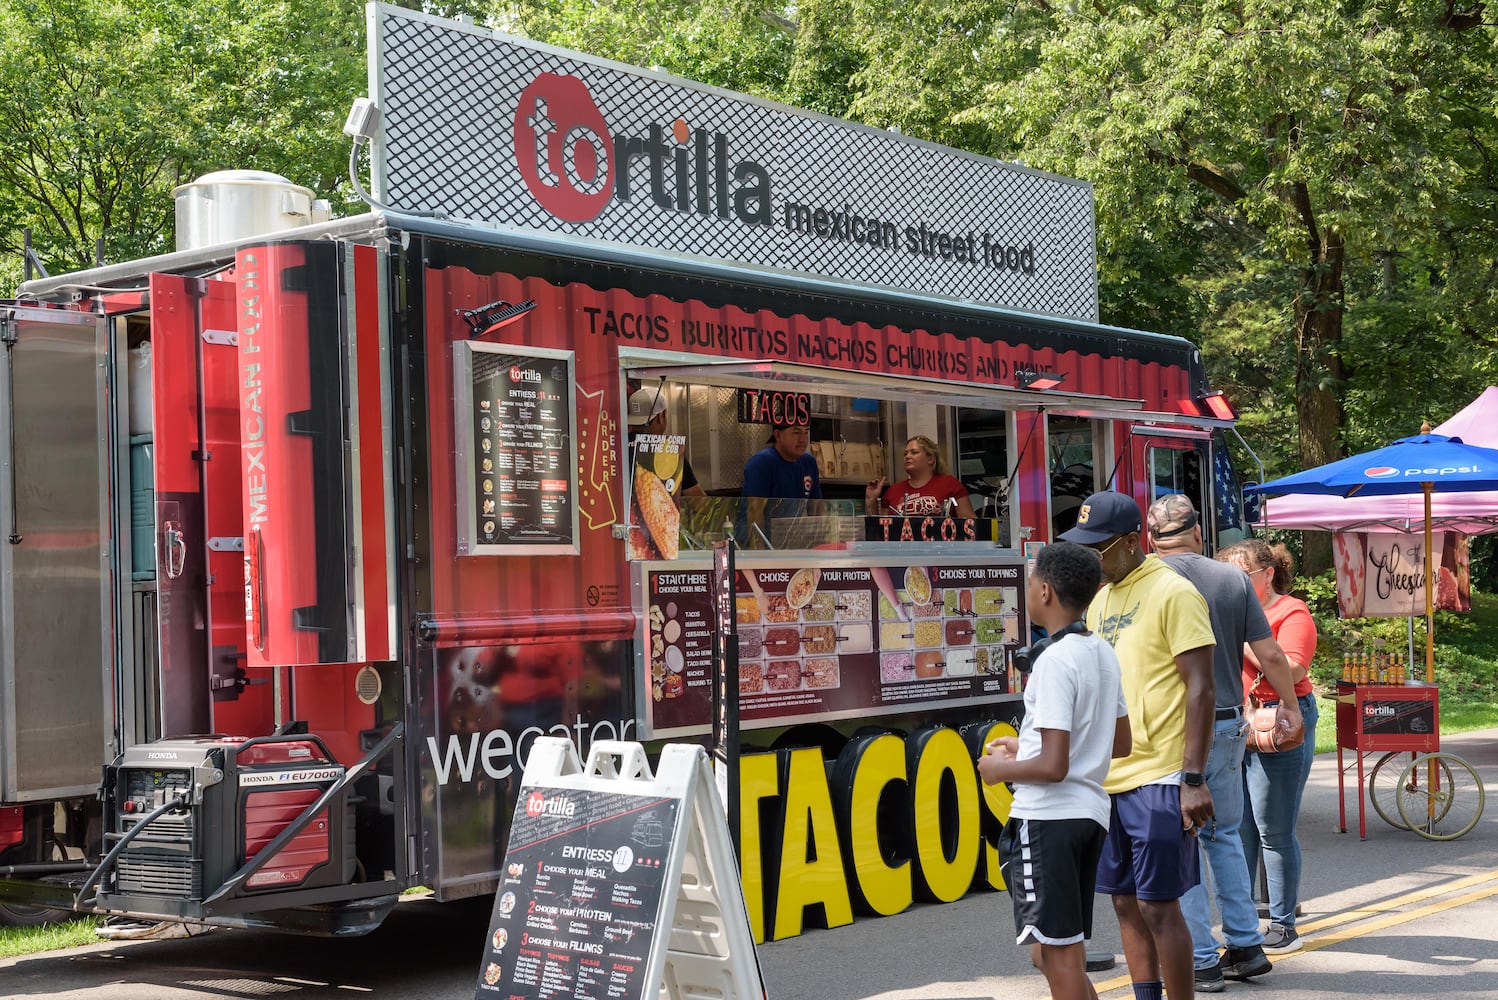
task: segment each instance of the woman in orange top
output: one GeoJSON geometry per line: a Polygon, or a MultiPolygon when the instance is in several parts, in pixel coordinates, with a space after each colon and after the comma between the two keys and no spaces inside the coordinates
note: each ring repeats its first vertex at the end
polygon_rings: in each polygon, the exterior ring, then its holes
{"type": "MultiPolygon", "coordinates": [[[[1305,724],[1306,738],[1301,747],[1274,753],[1247,752],[1244,769],[1246,792],[1242,836],[1249,872],[1256,872],[1261,845],[1269,892],[1270,925],[1262,946],[1267,954],[1283,954],[1300,950],[1301,942],[1295,928],[1301,870],[1301,850],[1296,834],[1296,826],[1314,754],[1314,734],[1319,711],[1307,670],[1317,646],[1317,630],[1306,603],[1288,593],[1293,576],[1293,558],[1283,545],[1270,546],[1260,539],[1248,539],[1222,551],[1219,558],[1237,565],[1247,573],[1271,627],[1274,638],[1289,659],[1296,695],[1305,724]]],[[[1246,646],[1243,675],[1245,689],[1267,703],[1279,697],[1260,671],[1251,651],[1246,646]]]]}

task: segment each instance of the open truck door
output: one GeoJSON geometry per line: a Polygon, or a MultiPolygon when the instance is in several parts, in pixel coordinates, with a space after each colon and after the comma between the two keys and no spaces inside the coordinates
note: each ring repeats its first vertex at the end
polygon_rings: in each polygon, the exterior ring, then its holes
{"type": "MultiPolygon", "coordinates": [[[[100,764],[117,751],[110,654],[117,634],[110,555],[109,466],[104,450],[111,396],[105,379],[106,321],[97,315],[43,308],[11,307],[0,310],[0,602],[0,803],[0,864],[10,866],[66,863],[58,854],[53,801],[95,794],[100,764]]],[[[26,924],[61,918],[63,911],[15,899],[0,902],[0,924],[26,924]]]]}
{"type": "Polygon", "coordinates": [[[1205,551],[1209,554],[1244,537],[1240,517],[1224,518],[1223,490],[1228,489],[1233,512],[1237,510],[1236,483],[1219,483],[1219,471],[1223,466],[1217,452],[1226,446],[1219,435],[1206,428],[1139,426],[1132,428],[1130,439],[1132,491],[1145,507],[1164,496],[1181,493],[1189,498],[1200,514],[1205,551]]]}

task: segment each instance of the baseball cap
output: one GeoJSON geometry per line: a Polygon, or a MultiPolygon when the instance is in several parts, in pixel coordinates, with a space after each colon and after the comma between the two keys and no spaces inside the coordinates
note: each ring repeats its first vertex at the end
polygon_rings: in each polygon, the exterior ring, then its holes
{"type": "Polygon", "coordinates": [[[1198,523],[1198,515],[1190,499],[1179,493],[1160,498],[1150,505],[1146,518],[1151,536],[1157,538],[1168,538],[1185,533],[1198,523]]]}
{"type": "Polygon", "coordinates": [[[658,415],[666,411],[666,402],[661,387],[643,387],[631,394],[628,400],[627,411],[628,426],[633,429],[642,428],[658,415]]]}
{"type": "Polygon", "coordinates": [[[1093,545],[1121,535],[1141,530],[1140,508],[1130,496],[1114,491],[1102,491],[1090,495],[1080,507],[1076,526],[1059,535],[1061,540],[1087,545],[1093,545]]]}

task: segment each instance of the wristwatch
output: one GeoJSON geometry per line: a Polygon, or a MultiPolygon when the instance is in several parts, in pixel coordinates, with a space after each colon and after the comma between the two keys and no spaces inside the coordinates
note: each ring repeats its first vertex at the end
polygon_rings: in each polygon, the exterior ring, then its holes
{"type": "Polygon", "coordinates": [[[1205,777],[1201,772],[1189,771],[1182,771],[1182,782],[1186,785],[1195,787],[1203,785],[1205,781],[1205,777]]]}

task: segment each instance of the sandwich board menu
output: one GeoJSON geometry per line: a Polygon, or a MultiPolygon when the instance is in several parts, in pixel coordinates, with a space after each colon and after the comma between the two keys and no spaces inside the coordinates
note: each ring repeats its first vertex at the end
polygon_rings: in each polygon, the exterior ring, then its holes
{"type": "Polygon", "coordinates": [[[578,553],[577,467],[573,429],[574,400],[573,352],[479,342],[463,341],[455,344],[455,391],[459,518],[459,554],[473,555],[578,553]]]}
{"type": "Polygon", "coordinates": [[[480,965],[475,1000],[602,1000],[658,998],[669,964],[671,980],[692,996],[688,986],[738,982],[737,996],[761,996],[763,991],[732,849],[703,749],[692,745],[669,745],[662,750],[658,776],[651,774],[642,744],[603,740],[594,744],[584,768],[570,740],[546,736],[535,740],[524,775],[480,965]],[[676,933],[677,898],[690,899],[692,933],[676,933]]]}

